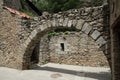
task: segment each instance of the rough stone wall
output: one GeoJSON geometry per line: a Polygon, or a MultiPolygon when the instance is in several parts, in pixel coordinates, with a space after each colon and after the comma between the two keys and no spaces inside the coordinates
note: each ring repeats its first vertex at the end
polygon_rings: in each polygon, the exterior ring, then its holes
{"type": "MultiPolygon", "coordinates": [[[[2,13],[1,14],[2,11],[2,6],[3,2],[4,1],[0,0],[0,16],[2,13]]],[[[0,56],[0,62],[3,62],[2,61],[2,54],[3,54],[2,50],[0,50],[0,54],[1,58],[0,56]]],[[[2,22],[0,21],[0,26],[2,26],[2,22]]],[[[0,20],[2,19],[1,15],[0,17],[0,20]]],[[[2,63],[0,63],[1,66],[2,63]]]]}
{"type": "Polygon", "coordinates": [[[47,34],[45,35],[42,37],[41,36],[40,43],[39,56],[39,64],[41,65],[49,62],[49,56],[50,58],[49,51],[49,47],[48,43],[49,45],[48,35],[47,34]]]}
{"type": "MultiPolygon", "coordinates": [[[[42,16],[33,18],[29,20],[26,19],[22,19],[15,15],[10,13],[7,11],[3,9],[1,14],[2,15],[1,17],[0,38],[0,42],[2,45],[0,50],[4,53],[2,54],[0,54],[1,56],[5,55],[5,57],[1,57],[5,60],[3,62],[5,66],[22,69],[23,65],[24,66],[27,68],[28,63],[29,65],[29,59],[31,55],[31,53],[36,44],[34,43],[38,43],[39,40],[40,42],[40,37],[49,31],[57,28],[70,28],[82,31],[83,32],[92,37],[98,45],[104,47],[101,49],[105,50],[106,48],[105,44],[107,39],[107,35],[104,36],[103,14],[103,6],[99,6],[97,7],[90,7],[86,8],[86,7],[78,9],[74,9],[63,12],[56,13],[54,14],[50,14],[44,13],[42,16]],[[4,45],[5,47],[5,48],[3,47],[4,45]]],[[[107,55],[109,55],[108,53],[107,55]]]]}
{"type": "Polygon", "coordinates": [[[106,58],[104,54],[103,55],[103,51],[100,51],[98,46],[92,38],[85,34],[81,32],[72,32],[66,35],[65,34],[61,35],[52,36],[50,39],[49,44],[49,48],[50,62],[60,63],[69,64],[75,65],[88,66],[94,66],[98,67],[102,66],[106,67],[104,66],[109,66],[106,58]],[[64,50],[65,51],[61,50],[62,46],[61,48],[61,43],[64,44],[64,50]]]}
{"type": "Polygon", "coordinates": [[[17,57],[16,58],[17,53],[16,51],[18,50],[19,42],[20,40],[18,35],[19,31],[19,26],[21,22],[20,21],[20,17],[16,15],[12,14],[9,12],[3,9],[2,9],[0,13],[1,14],[0,21],[1,25],[0,23],[0,65],[5,66],[11,67],[15,67],[16,64],[18,64],[17,57]]]}

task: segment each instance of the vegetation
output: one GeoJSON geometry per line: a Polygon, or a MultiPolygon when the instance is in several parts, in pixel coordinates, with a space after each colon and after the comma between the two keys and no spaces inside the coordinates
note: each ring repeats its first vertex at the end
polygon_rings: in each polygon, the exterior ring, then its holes
{"type": "Polygon", "coordinates": [[[29,15],[30,16],[34,17],[36,15],[30,11],[27,7],[27,5],[26,5],[24,0],[20,0],[21,6],[20,10],[19,8],[20,11],[25,13],[29,15]]]}
{"type": "Polygon", "coordinates": [[[70,29],[72,30],[67,29],[69,30],[65,29],[56,29],[58,30],[48,32],[48,38],[52,37],[51,36],[63,35],[67,35],[71,32],[69,31],[77,31],[75,30],[70,29]]]}
{"type": "MultiPolygon", "coordinates": [[[[79,7],[83,6],[84,3],[86,3],[86,0],[32,0],[32,1],[36,6],[38,8],[43,11],[47,11],[51,13],[55,13],[60,11],[64,11],[70,9],[77,8],[81,8],[79,7]]],[[[103,1],[104,0],[91,0],[91,2],[87,4],[89,4],[91,6],[98,6],[102,5],[103,1]]]]}
{"type": "Polygon", "coordinates": [[[78,8],[81,4],[83,1],[77,0],[35,0],[37,1],[33,0],[32,0],[37,7],[43,11],[47,11],[51,13],[56,13],[57,12],[66,10],[74,8],[78,8]]]}
{"type": "MultiPolygon", "coordinates": [[[[39,10],[43,12],[44,11],[46,11],[52,13],[56,13],[60,11],[64,11],[70,9],[76,8],[80,8],[81,6],[85,6],[82,4],[84,4],[86,0],[31,0],[29,1],[33,1],[32,2],[39,10]]],[[[102,5],[103,1],[104,0],[90,0],[92,1],[88,4],[91,6],[97,6],[102,5]]],[[[24,12],[30,13],[30,15],[33,15],[28,9],[26,5],[25,6],[25,1],[23,0],[21,0],[22,9],[19,9],[24,12]]]]}
{"type": "Polygon", "coordinates": [[[99,6],[103,4],[103,0],[91,0],[91,5],[94,6],[99,6]]]}

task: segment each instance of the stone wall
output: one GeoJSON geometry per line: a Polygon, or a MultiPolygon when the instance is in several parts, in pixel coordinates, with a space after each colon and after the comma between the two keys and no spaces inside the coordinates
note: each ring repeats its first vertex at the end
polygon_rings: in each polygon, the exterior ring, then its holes
{"type": "Polygon", "coordinates": [[[15,67],[16,64],[18,64],[17,57],[16,58],[17,52],[16,52],[18,49],[19,44],[20,46],[19,41],[20,41],[18,33],[19,33],[19,25],[21,24],[21,20],[20,22],[21,18],[19,16],[12,14],[6,10],[2,9],[1,8],[0,17],[0,24],[1,22],[0,27],[0,66],[3,65],[1,66],[15,67]]]}
{"type": "MultiPolygon", "coordinates": [[[[30,34],[30,32],[31,32],[37,28],[37,27],[41,25],[46,26],[46,25],[51,26],[52,24],[54,28],[55,25],[57,27],[62,26],[67,28],[71,26],[75,27],[74,26],[78,23],[77,22],[81,25],[78,26],[82,26],[79,28],[83,28],[81,27],[85,24],[83,23],[89,23],[87,24],[91,25],[94,30],[97,30],[101,32],[101,35],[105,35],[103,34],[104,28],[104,23],[103,25],[104,21],[103,19],[104,15],[103,6],[100,6],[96,7],[86,7],[78,9],[73,9],[66,11],[53,14],[51,14],[44,12],[42,16],[31,18],[33,19],[27,20],[23,20],[21,27],[22,29],[21,33],[23,34],[19,34],[24,38],[21,39],[25,39],[23,41],[27,39],[30,34]]],[[[107,38],[107,36],[102,36],[105,38],[107,38]]]]}
{"type": "MultiPolygon", "coordinates": [[[[104,34],[105,30],[106,30],[104,24],[104,15],[103,6],[99,6],[97,7],[90,7],[86,8],[86,7],[78,9],[74,9],[66,11],[53,14],[45,13],[43,13],[43,15],[39,17],[32,18],[28,20],[29,19],[24,19],[16,15],[12,14],[4,9],[0,9],[3,11],[1,11],[0,30],[0,42],[1,46],[0,50],[1,54],[1,59],[3,59],[1,65],[2,65],[15,68],[24,69],[28,68],[29,66],[31,53],[33,52],[33,49],[40,40],[40,38],[44,35],[49,31],[59,28],[75,29],[79,31],[81,31],[88,35],[92,37],[99,46],[101,49],[101,50],[105,52],[107,47],[108,50],[108,45],[106,48],[107,41],[108,37],[107,39],[108,34],[104,34]]],[[[110,58],[110,57],[109,53],[105,53],[106,56],[110,58]]],[[[109,60],[110,62],[110,59],[109,60]]]]}
{"type": "Polygon", "coordinates": [[[49,51],[49,44],[48,46],[49,42],[48,35],[47,34],[45,35],[42,37],[41,36],[40,42],[39,55],[39,64],[41,65],[49,62],[49,56],[50,58],[49,51]]]}
{"type": "MultiPolygon", "coordinates": [[[[47,42],[50,41],[49,42],[49,46],[46,42],[46,45],[43,45],[42,46],[40,50],[44,52],[41,52],[42,55],[39,57],[43,57],[45,58],[47,57],[47,59],[46,61],[45,59],[42,61],[46,62],[50,62],[57,63],[76,65],[87,66],[94,66],[98,67],[102,66],[106,67],[109,66],[106,58],[103,52],[104,51],[100,51],[98,46],[92,38],[85,34],[81,32],[70,32],[67,34],[59,34],[59,35],[57,34],[48,38],[46,35],[46,37],[42,37],[42,40],[46,41],[46,39],[48,39],[47,42]],[[62,44],[64,49],[62,51],[62,47],[61,44],[62,44]],[[44,46],[44,48],[42,47],[44,46]],[[46,50],[47,48],[47,52],[46,50]],[[49,56],[48,58],[47,56],[49,56]]],[[[41,43],[43,43],[42,41],[41,43]]],[[[41,62],[41,59],[40,60],[41,62]]]]}

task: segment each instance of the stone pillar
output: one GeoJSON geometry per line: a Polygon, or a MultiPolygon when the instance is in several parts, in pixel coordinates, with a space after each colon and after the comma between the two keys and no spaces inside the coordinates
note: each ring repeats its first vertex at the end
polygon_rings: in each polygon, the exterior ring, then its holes
{"type": "MultiPolygon", "coordinates": [[[[112,77],[113,79],[111,80],[120,80],[120,34],[119,36],[120,32],[119,24],[120,22],[115,21],[118,23],[116,25],[115,23],[114,29],[112,26],[111,31],[111,37],[112,41],[111,39],[112,45],[111,44],[112,48],[111,51],[112,53],[112,77]]],[[[119,18],[119,20],[120,20],[120,19],[119,18]]]]}

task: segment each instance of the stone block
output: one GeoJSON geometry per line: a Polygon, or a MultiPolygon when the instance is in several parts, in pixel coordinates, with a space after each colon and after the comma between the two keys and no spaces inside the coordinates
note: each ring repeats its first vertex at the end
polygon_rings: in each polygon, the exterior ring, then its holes
{"type": "Polygon", "coordinates": [[[59,20],[58,25],[59,26],[63,26],[63,19],[59,19],[58,22],[59,20]]]}
{"type": "Polygon", "coordinates": [[[74,28],[77,24],[77,20],[73,20],[72,23],[74,28]]]}
{"type": "Polygon", "coordinates": [[[47,21],[43,24],[44,30],[48,28],[47,21]]]}
{"type": "Polygon", "coordinates": [[[81,19],[79,20],[78,21],[76,27],[77,29],[81,30],[81,28],[82,28],[85,21],[81,19]]]}
{"type": "Polygon", "coordinates": [[[51,21],[49,19],[47,22],[47,26],[50,27],[51,27],[51,21]]]}
{"type": "Polygon", "coordinates": [[[38,32],[35,30],[33,31],[32,32],[29,37],[29,38],[33,39],[37,34],[38,32]]]}
{"type": "Polygon", "coordinates": [[[38,30],[41,31],[39,30],[44,31],[47,27],[47,25],[46,25],[42,24],[44,25],[39,25],[39,28],[36,29],[38,30]]]}
{"type": "Polygon", "coordinates": [[[108,47],[106,43],[104,46],[103,44],[100,48],[101,51],[104,51],[108,49],[108,47]]]}
{"type": "Polygon", "coordinates": [[[29,39],[28,37],[24,44],[26,46],[28,46],[31,41],[30,37],[29,39]]]}
{"type": "Polygon", "coordinates": [[[106,43],[105,39],[101,36],[102,37],[99,37],[96,41],[99,46],[101,46],[105,44],[106,44],[106,43]]]}
{"type": "Polygon", "coordinates": [[[87,23],[86,22],[83,26],[81,31],[86,32],[84,33],[89,34],[90,30],[91,32],[92,27],[87,23]]]}
{"type": "Polygon", "coordinates": [[[57,19],[54,19],[50,22],[52,23],[52,27],[57,27],[58,25],[58,23],[57,19]]]}
{"type": "Polygon", "coordinates": [[[68,23],[68,20],[70,19],[66,18],[65,18],[63,22],[63,27],[66,27],[68,23]]]}
{"type": "Polygon", "coordinates": [[[68,23],[68,27],[71,27],[72,25],[72,20],[69,20],[68,23]]]}
{"type": "Polygon", "coordinates": [[[98,31],[96,30],[95,30],[90,36],[95,40],[102,34],[98,31]]]}

